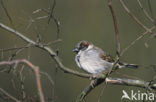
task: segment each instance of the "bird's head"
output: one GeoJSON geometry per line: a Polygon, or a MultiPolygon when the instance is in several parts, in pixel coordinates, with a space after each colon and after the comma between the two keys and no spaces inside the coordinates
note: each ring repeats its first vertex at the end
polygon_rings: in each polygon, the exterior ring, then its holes
{"type": "Polygon", "coordinates": [[[94,45],[90,42],[83,40],[84,41],[80,41],[73,50],[73,52],[78,53],[80,51],[84,51],[91,47],[92,46],[94,45]]]}

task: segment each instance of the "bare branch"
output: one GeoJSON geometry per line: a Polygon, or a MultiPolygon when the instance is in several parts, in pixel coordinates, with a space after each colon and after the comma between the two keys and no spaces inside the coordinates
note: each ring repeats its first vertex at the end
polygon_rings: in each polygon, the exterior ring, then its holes
{"type": "Polygon", "coordinates": [[[93,84],[88,86],[82,91],[78,97],[77,96],[76,102],[82,102],[84,99],[92,90],[103,82],[105,81],[106,76],[104,78],[96,79],[95,79],[93,84]]]}
{"type": "Polygon", "coordinates": [[[57,39],[59,39],[60,35],[60,24],[59,20],[55,17],[54,12],[54,10],[56,6],[56,0],[53,0],[52,7],[51,5],[51,10],[49,15],[48,24],[50,23],[51,17],[53,19],[56,25],[57,29],[57,39]]]}
{"type": "Polygon", "coordinates": [[[105,81],[107,84],[123,85],[129,86],[133,86],[143,88],[145,88],[149,90],[156,90],[156,83],[147,82],[142,80],[137,80],[122,78],[116,78],[106,77],[108,78],[104,77],[103,78],[97,79],[94,81],[93,86],[91,85],[88,86],[80,93],[81,94],[77,97],[76,102],[82,102],[82,101],[92,90],[103,82],[105,81]]]}
{"type": "Polygon", "coordinates": [[[76,72],[78,71],[71,70],[71,68],[65,67],[62,63],[57,55],[54,51],[52,51],[54,50],[47,46],[42,45],[44,44],[39,44],[25,36],[23,36],[25,35],[21,33],[5,25],[1,23],[0,24],[0,28],[2,28],[10,32],[19,37],[28,43],[29,43],[39,48],[44,50],[48,53],[50,54],[50,55],[55,61],[58,65],[60,69],[67,73],[82,77],[87,78],[91,77],[90,76],[90,75],[82,73],[76,72]]]}
{"type": "Polygon", "coordinates": [[[148,1],[148,5],[152,18],[154,21],[154,23],[156,19],[155,19],[153,11],[151,6],[151,2],[150,1],[152,0],[146,0],[148,1]]]}
{"type": "MultiPolygon", "coordinates": [[[[137,0],[138,3],[140,7],[143,11],[147,18],[154,24],[155,24],[155,22],[150,16],[146,10],[144,8],[141,2],[139,1],[141,0],[137,0]]],[[[149,1],[150,0],[148,0],[148,1],[149,1]]]]}
{"type": "Polygon", "coordinates": [[[112,78],[108,77],[110,78],[106,78],[106,82],[109,84],[123,85],[131,86],[142,87],[140,88],[145,88],[149,87],[150,82],[148,82],[141,80],[143,81],[139,80],[135,80],[123,78],[112,78]]]}
{"type": "Polygon", "coordinates": [[[112,0],[109,0],[109,4],[108,4],[113,18],[114,25],[115,31],[116,44],[117,54],[119,58],[120,56],[120,45],[119,32],[117,22],[116,16],[112,5],[112,0]]]}
{"type": "Polygon", "coordinates": [[[40,99],[41,102],[45,102],[44,98],[44,94],[43,94],[41,82],[40,77],[39,67],[33,65],[32,63],[27,60],[23,59],[19,60],[15,60],[9,61],[4,61],[0,62],[0,65],[9,65],[21,63],[25,63],[35,72],[36,80],[37,85],[40,99]]]}
{"type": "Polygon", "coordinates": [[[0,2],[2,6],[3,10],[4,8],[5,13],[7,16],[11,24],[13,25],[13,23],[10,15],[9,14],[8,10],[7,9],[4,5],[3,0],[0,0],[0,2]]]}
{"type": "Polygon", "coordinates": [[[120,2],[125,11],[138,23],[141,27],[150,33],[152,33],[152,31],[148,28],[135,16],[127,7],[123,1],[124,0],[120,0],[120,2]]]}
{"type": "Polygon", "coordinates": [[[27,46],[16,47],[10,48],[0,49],[0,51],[3,51],[1,52],[6,51],[17,50],[25,48],[33,47],[35,45],[25,45],[27,46]]]}
{"type": "MultiPolygon", "coordinates": [[[[121,56],[131,47],[138,41],[142,38],[147,34],[150,32],[146,31],[145,32],[133,41],[126,47],[122,50],[121,55],[121,56]]],[[[154,25],[152,28],[150,28],[151,31],[156,28],[154,25]]]]}
{"type": "Polygon", "coordinates": [[[2,28],[14,34],[27,42],[32,44],[35,45],[37,44],[32,40],[26,37],[19,32],[1,23],[0,24],[0,28],[2,28]]]}
{"type": "MultiPolygon", "coordinates": [[[[39,42],[33,40],[27,37],[23,34],[19,32],[14,29],[7,26],[0,22],[0,28],[4,29],[19,37],[25,41],[32,46],[34,46],[47,52],[56,63],[62,71],[63,71],[70,74],[85,78],[90,78],[90,75],[88,74],[81,73],[74,70],[70,70],[72,69],[65,66],[57,55],[57,52],[56,52],[51,48],[47,45],[51,44],[45,45],[39,42]]],[[[76,101],[79,102],[80,102],[97,86],[104,82],[107,82],[108,84],[123,85],[134,86],[144,88],[149,88],[153,90],[156,90],[156,83],[152,83],[140,80],[127,79],[123,78],[115,78],[107,77],[107,74],[105,74],[105,75],[100,78],[95,79],[94,82],[93,86],[91,85],[90,85],[84,89],[76,101]]],[[[115,63],[112,68],[113,69],[115,68],[120,56],[121,56],[131,47],[139,40],[149,33],[153,34],[152,30],[156,27],[154,26],[151,28],[150,29],[141,22],[128,8],[124,3],[123,0],[120,0],[120,2],[126,12],[139,24],[142,28],[146,30],[145,32],[131,43],[120,53],[120,45],[119,32],[118,28],[117,21],[114,9],[112,5],[112,0],[109,0],[109,6],[113,19],[114,26],[115,30],[116,48],[117,56],[118,58],[115,59],[115,63]]],[[[14,60],[12,61],[0,62],[0,65],[10,64],[16,64],[20,62],[25,63],[31,67],[34,71],[36,76],[36,81],[41,102],[44,102],[44,95],[43,95],[41,83],[40,78],[40,73],[46,75],[45,73],[39,72],[39,68],[33,65],[33,64],[26,60],[14,60]]],[[[54,0],[53,5],[52,3],[51,10],[46,12],[49,14],[48,24],[49,24],[51,19],[54,21],[57,27],[57,37],[56,42],[60,40],[59,38],[60,28],[60,23],[54,15],[54,9],[56,5],[56,0],[54,0]]],[[[54,85],[54,81],[50,79],[51,84],[54,85]]],[[[139,0],[138,0],[139,2],[140,7],[143,8],[139,0]]],[[[145,10],[143,10],[147,17],[150,16],[146,14],[145,10]]],[[[113,70],[111,70],[108,74],[109,75],[113,70]]],[[[32,13],[35,13],[39,11],[36,11],[32,13]]],[[[6,49],[6,51],[8,50],[10,49],[6,49]]],[[[41,17],[42,18],[37,18],[39,19],[43,18],[41,17]]],[[[2,51],[4,51],[3,48],[2,51]]],[[[19,48],[14,48],[17,49],[19,48]]],[[[45,17],[47,17],[46,15],[45,17]]],[[[49,78],[49,76],[47,77],[49,78]]]]}
{"type": "Polygon", "coordinates": [[[21,101],[17,99],[4,90],[5,89],[0,88],[0,92],[1,92],[7,96],[7,97],[16,102],[21,102],[21,101]]]}

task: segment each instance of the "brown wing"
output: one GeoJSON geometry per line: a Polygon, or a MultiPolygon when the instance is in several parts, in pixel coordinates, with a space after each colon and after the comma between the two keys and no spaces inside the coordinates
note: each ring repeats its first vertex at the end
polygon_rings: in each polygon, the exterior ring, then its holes
{"type": "Polygon", "coordinates": [[[100,55],[99,55],[102,59],[111,63],[115,62],[114,58],[105,52],[101,49],[97,47],[94,47],[94,49],[98,51],[99,53],[100,51],[100,55]]]}
{"type": "Polygon", "coordinates": [[[111,56],[107,54],[103,53],[99,56],[102,58],[102,59],[112,63],[113,61],[114,63],[114,58],[111,56]]]}

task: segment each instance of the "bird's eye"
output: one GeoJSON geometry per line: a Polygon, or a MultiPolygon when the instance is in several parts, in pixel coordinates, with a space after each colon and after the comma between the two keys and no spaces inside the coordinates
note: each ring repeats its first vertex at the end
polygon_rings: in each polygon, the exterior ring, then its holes
{"type": "Polygon", "coordinates": [[[83,45],[79,47],[79,50],[84,50],[88,47],[83,45]]]}
{"type": "Polygon", "coordinates": [[[83,47],[84,46],[80,46],[79,49],[82,49],[83,47]]]}

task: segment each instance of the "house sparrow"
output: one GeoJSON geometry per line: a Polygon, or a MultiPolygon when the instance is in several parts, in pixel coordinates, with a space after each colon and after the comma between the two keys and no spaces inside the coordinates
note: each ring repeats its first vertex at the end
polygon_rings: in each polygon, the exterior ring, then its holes
{"type": "MultiPolygon", "coordinates": [[[[73,51],[74,52],[76,53],[75,60],[78,66],[86,72],[92,74],[96,75],[97,74],[104,72],[111,69],[115,61],[112,56],[109,55],[101,49],[97,47],[90,42],[86,41],[80,41],[76,46],[73,51]]],[[[128,64],[119,62],[118,64],[117,64],[119,68],[127,67],[128,68],[137,68],[138,66],[139,65],[132,64],[128,64]]]]}

